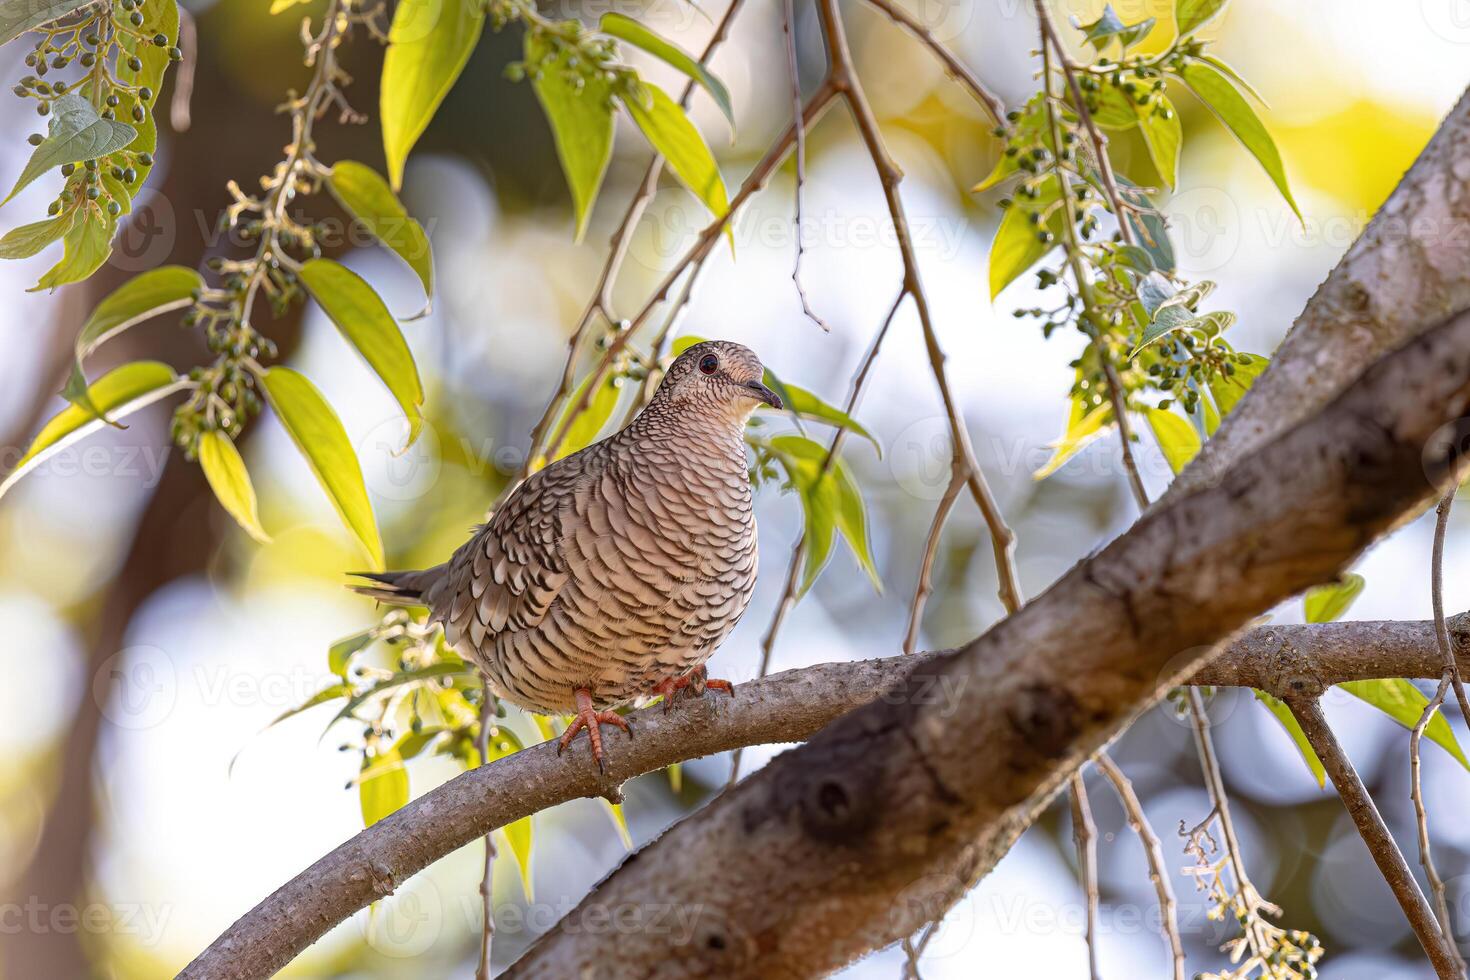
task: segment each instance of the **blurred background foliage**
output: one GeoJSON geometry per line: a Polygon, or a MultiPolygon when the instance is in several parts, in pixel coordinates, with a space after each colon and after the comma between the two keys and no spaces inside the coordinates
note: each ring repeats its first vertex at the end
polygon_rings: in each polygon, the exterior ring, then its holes
{"type": "MultiPolygon", "coordinates": [[[[216,506],[198,469],[168,451],[167,410],[154,408],[64,454],[11,491],[0,510],[0,619],[5,637],[0,704],[0,967],[6,976],[158,977],[175,971],[257,899],[360,827],[356,756],[321,734],[328,707],[261,729],[330,681],[327,647],[375,620],[373,605],[340,587],[361,557],[278,425],[256,424],[241,441],[273,543],[255,544],[216,506]]],[[[401,196],[435,242],[439,294],[433,315],[404,327],[427,388],[425,437],[401,457],[401,412],[316,308],[264,326],[288,363],[312,376],[338,410],[361,457],[392,568],[432,565],[454,548],[519,465],[603,257],[602,248],[647,162],[645,145],[622,132],[585,244],[574,245],[567,187],[532,89],[502,76],[521,55],[519,31],[487,34],[410,159],[401,196]]],[[[1241,316],[1232,336],[1239,349],[1268,352],[1470,80],[1463,4],[1236,0],[1209,35],[1271,104],[1265,115],[1290,172],[1303,223],[1196,101],[1177,99],[1187,139],[1178,191],[1160,202],[1173,217],[1182,273],[1220,283],[1214,300],[1241,316]]],[[[1114,436],[1098,441],[1043,484],[1031,479],[1063,427],[1079,337],[1042,338],[1007,311],[1029,304],[1025,277],[991,308],[985,278],[1001,193],[969,194],[1002,150],[989,122],[925,53],[869,8],[846,4],[855,56],[899,161],[925,279],[979,455],[1018,535],[1022,585],[1032,595],[1133,519],[1114,436]]],[[[120,250],[93,280],[51,295],[26,295],[44,260],[0,265],[0,449],[6,469],[56,405],[75,331],[97,299],[130,275],[169,261],[191,267],[229,247],[209,233],[229,199],[223,185],[269,171],[289,135],[274,106],[304,81],[298,23],[320,0],[272,18],[258,0],[195,4],[197,66],[188,131],[160,126],[159,161],[120,250]]],[[[806,321],[790,284],[792,168],[784,168],[736,224],[736,252],[715,251],[681,329],[751,344],[782,377],[837,402],[892,297],[899,269],[880,192],[848,119],[834,112],[808,139],[806,288],[832,335],[806,321]]],[[[1221,692],[1210,708],[1255,883],[1328,947],[1326,978],[1427,976],[1402,918],[1331,791],[1322,792],[1250,692],[1221,692]]],[[[948,480],[946,429],[909,310],[903,311],[858,416],[886,451],[849,439],[845,457],[866,494],[882,597],[844,549],[796,609],[775,650],[772,669],[896,652],[931,510],[948,480]]],[[[1055,808],[949,917],[925,958],[925,977],[1081,976],[1086,957],[1066,806],[1055,808]]],[[[467,976],[478,932],[480,855],[474,846],[428,869],[388,900],[337,928],[289,968],[292,976],[467,976]]],[[[538,816],[529,895],[510,860],[497,869],[497,962],[509,962],[619,858],[626,847],[598,802],[576,802],[538,816]]],[[[790,114],[777,4],[751,4],[713,65],[731,92],[740,125],[730,142],[716,106],[700,96],[691,111],[735,186],[790,114]]],[[[1102,969],[1110,976],[1163,976],[1166,960],[1142,853],[1110,793],[1095,792],[1103,896],[1102,969]]],[[[915,9],[1011,107],[1032,93],[1036,25],[1028,3],[945,0],[915,9]]],[[[1189,863],[1171,829],[1206,814],[1187,726],[1165,705],[1138,722],[1113,755],[1132,777],[1176,869],[1189,863]]],[[[949,522],[921,647],[964,641],[1003,614],[983,524],[963,506],[949,522]]],[[[1411,836],[1406,733],[1342,695],[1327,710],[1400,840],[1411,836]]],[[[757,499],[766,569],[750,612],[712,665],[737,683],[754,675],[786,553],[801,530],[798,500],[769,491],[757,499]]],[[[1350,618],[1427,617],[1428,524],[1418,521],[1360,563],[1368,583],[1350,618]]],[[[616,293],[619,308],[639,303],[705,222],[700,204],[667,180],[638,231],[616,293]]],[[[645,841],[723,785],[728,759],[686,764],[678,791],[660,774],[630,784],[625,812],[632,841],[645,841]]],[[[682,0],[564,5],[559,13],[593,21],[611,5],[698,51],[711,23],[682,0]]],[[[95,369],[146,356],[186,367],[208,356],[196,335],[159,323],[133,330],[97,356],[95,369]]],[[[1217,966],[1221,928],[1182,872],[1174,881],[1191,968],[1217,966]]],[[[367,249],[334,256],[379,285],[394,312],[422,304],[415,278],[384,251],[367,249]]],[[[1470,908],[1470,824],[1434,819],[1435,845],[1456,909],[1470,908]]],[[[342,53],[354,106],[373,112],[382,49],[361,32],[342,53]]],[[[1424,757],[1432,813],[1464,812],[1470,777],[1442,752],[1424,757]]],[[[323,126],[322,158],[384,163],[373,119],[366,126],[323,126]]],[[[1448,607],[1470,607],[1463,519],[1454,520],[1445,568],[1448,607]]],[[[798,41],[806,78],[822,71],[814,9],[798,2],[798,41]]],[[[409,769],[414,794],[458,771],[451,759],[419,759],[409,769]]],[[[897,976],[902,956],[890,950],[850,969],[850,976],[897,976]]],[[[0,142],[0,167],[18,174],[29,150],[20,136],[0,142]]],[[[0,133],[33,129],[28,106],[2,103],[0,133]]],[[[1169,479],[1166,461],[1145,447],[1144,479],[1155,494],[1169,479]]],[[[1114,141],[1119,169],[1147,169],[1142,143],[1114,141]]],[[[1114,4],[1126,19],[1170,16],[1166,1],[1114,4]]],[[[667,88],[678,82],[666,65],[638,57],[639,69],[667,88]]],[[[1057,7],[1090,22],[1103,4],[1076,0],[1057,7]]],[[[40,181],[10,206],[45,209],[40,181]]],[[[22,50],[7,46],[0,65],[18,77],[22,50]]],[[[778,749],[747,750],[746,772],[778,749]]]]}

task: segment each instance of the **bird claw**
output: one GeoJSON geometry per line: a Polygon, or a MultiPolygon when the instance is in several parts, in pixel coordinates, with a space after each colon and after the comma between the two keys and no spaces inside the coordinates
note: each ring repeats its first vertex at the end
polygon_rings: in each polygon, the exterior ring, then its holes
{"type": "Polygon", "coordinates": [[[676,698],[701,697],[709,689],[726,691],[732,698],[736,695],[733,682],[722,679],[713,679],[708,677],[706,668],[702,666],[679,677],[667,677],[657,683],[651,692],[663,696],[664,712],[667,714],[676,698]]]}
{"type": "Polygon", "coordinates": [[[615,711],[607,710],[599,711],[594,708],[590,691],[578,688],[575,692],[577,711],[572,721],[558,739],[557,753],[559,757],[576,734],[583,729],[587,730],[593,756],[601,774],[606,775],[606,771],[600,726],[606,724],[622,729],[632,739],[634,735],[632,724],[615,711]]]}

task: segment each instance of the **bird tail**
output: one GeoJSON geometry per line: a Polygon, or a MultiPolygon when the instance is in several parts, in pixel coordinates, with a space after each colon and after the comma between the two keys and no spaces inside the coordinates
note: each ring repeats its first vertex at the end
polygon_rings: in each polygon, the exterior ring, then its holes
{"type": "Polygon", "coordinates": [[[370,580],[365,583],[349,583],[348,588],[356,593],[368,596],[388,605],[403,606],[428,605],[426,596],[431,587],[442,577],[444,565],[423,570],[397,571],[379,573],[371,572],[358,572],[348,573],[355,577],[370,580]]]}

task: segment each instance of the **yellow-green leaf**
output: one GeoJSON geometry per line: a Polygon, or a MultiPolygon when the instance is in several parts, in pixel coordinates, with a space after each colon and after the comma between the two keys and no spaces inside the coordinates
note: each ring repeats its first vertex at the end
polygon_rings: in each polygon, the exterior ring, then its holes
{"type": "Polygon", "coordinates": [[[1048,176],[1037,182],[1038,197],[1023,204],[1019,196],[1004,213],[991,248],[989,258],[989,277],[990,297],[993,301],[1003,289],[1034,265],[1055,247],[1061,232],[1061,215],[1053,206],[1059,198],[1059,185],[1056,176],[1048,176]],[[1048,213],[1043,224],[1033,224],[1030,216],[1035,213],[1048,213]],[[1050,235],[1049,239],[1043,241],[1043,234],[1050,235]]]}
{"type": "Polygon", "coordinates": [[[667,776],[671,790],[676,796],[681,794],[683,785],[682,763],[674,763],[666,768],[667,776]]]}
{"type": "Polygon", "coordinates": [[[272,0],[269,12],[272,16],[284,11],[294,6],[310,2],[310,0],[272,0]]]}
{"type": "Polygon", "coordinates": [[[1173,411],[1148,408],[1146,414],[1149,425],[1172,471],[1177,474],[1201,449],[1201,440],[1195,428],[1185,419],[1173,411]]]}
{"type": "Polygon", "coordinates": [[[1228,0],[1175,0],[1174,15],[1178,34],[1182,37],[1200,28],[1216,17],[1225,6],[1228,0]]]}
{"type": "Polygon", "coordinates": [[[1254,690],[1255,697],[1265,706],[1291,739],[1302,759],[1321,788],[1325,787],[1326,775],[1324,766],[1315,752],[1296,718],[1283,702],[1264,691],[1254,690]]]}
{"type": "Polygon", "coordinates": [[[41,25],[64,17],[88,4],[91,0],[13,0],[0,5],[0,44],[4,44],[41,25]]]}
{"type": "Polygon", "coordinates": [[[609,803],[605,798],[599,798],[599,802],[603,805],[612,821],[625,850],[632,851],[633,843],[622,804],[609,803]]]}
{"type": "MultiPolygon", "coordinates": [[[[131,414],[171,394],[187,388],[190,382],[177,376],[169,366],[158,362],[145,361],[126,364],[104,375],[91,385],[88,391],[91,401],[104,412],[120,417],[131,414]]],[[[0,495],[4,494],[16,481],[51,456],[102,427],[105,423],[91,412],[76,405],[69,405],[44,425],[14,469],[0,484],[0,495]]]]}
{"type": "Polygon", "coordinates": [[[353,161],[340,161],[332,167],[327,183],[332,193],[347,211],[381,242],[401,257],[419,277],[426,297],[432,299],[433,263],[430,242],[422,226],[410,216],[384,178],[367,165],[353,161]]]}
{"type": "Polygon", "coordinates": [[[369,364],[399,404],[410,424],[406,446],[416,441],[423,421],[421,411],[424,395],[416,364],[400,328],[383,301],[365,280],[337,262],[327,259],[311,259],[304,264],[299,273],[301,280],[329,317],[369,364]]]}
{"type": "Polygon", "coordinates": [[[532,864],[533,832],[532,818],[528,816],[515,821],[503,828],[501,832],[517,865],[523,894],[528,903],[534,901],[532,864]]]}
{"type": "MultiPolygon", "coordinates": [[[[608,373],[599,384],[597,390],[588,401],[586,407],[572,419],[554,458],[559,459],[585,448],[598,438],[617,407],[621,397],[623,386],[620,378],[608,373]]],[[[589,375],[577,387],[570,399],[566,411],[571,412],[582,402],[593,379],[593,375],[589,375]]],[[[566,423],[564,416],[557,428],[566,423]]]]}
{"type": "Polygon", "coordinates": [[[283,366],[275,366],[265,372],[262,386],[270,403],[290,436],[308,463],[343,522],[361,545],[373,571],[384,568],[383,546],[356,455],[339,419],[314,385],[301,374],[283,366]]]}
{"type": "Polygon", "coordinates": [[[1256,159],[1261,165],[1293,211],[1300,218],[1300,212],[1290,190],[1282,160],[1273,139],[1255,112],[1229,79],[1212,65],[1198,61],[1190,61],[1179,72],[1184,81],[1256,159]]]}
{"type": "Polygon", "coordinates": [[[1209,380],[1209,387],[1222,416],[1228,414],[1235,406],[1267,367],[1268,359],[1260,354],[1249,354],[1250,362],[1234,365],[1234,373],[1229,375],[1216,375],[1209,380]]]}
{"type": "MultiPolygon", "coordinates": [[[[1342,689],[1378,709],[1406,729],[1412,731],[1430,700],[1407,679],[1377,679],[1372,680],[1348,682],[1339,685],[1342,689]]],[[[1459,745],[1451,727],[1441,712],[1437,710],[1425,730],[1425,736],[1443,749],[1469,771],[1470,764],[1459,745]]]]}
{"type": "Polygon", "coordinates": [[[26,291],[34,292],[84,280],[101,267],[111,253],[111,241],[115,227],[115,219],[107,215],[94,202],[82,206],[77,218],[63,237],[64,251],[62,259],[42,276],[38,283],[26,291]]]}
{"type": "Polygon", "coordinates": [[[369,760],[364,758],[363,772],[359,774],[359,789],[360,803],[364,826],[369,827],[404,806],[409,800],[409,777],[396,748],[381,753],[369,760]]]}
{"type": "Polygon", "coordinates": [[[689,53],[632,18],[615,12],[604,14],[599,26],[602,32],[632,44],[654,55],[679,70],[706,89],[731,125],[734,126],[734,116],[729,94],[722,82],[689,53]]]}
{"type": "Polygon", "coordinates": [[[1366,583],[1364,577],[1356,573],[1345,573],[1338,581],[1308,589],[1304,596],[1304,617],[1308,623],[1325,623],[1335,621],[1341,617],[1364,590],[1366,583]]]}
{"type": "Polygon", "coordinates": [[[571,56],[565,49],[555,48],[537,32],[528,31],[525,40],[525,60],[531,73],[533,88],[550,123],[557,152],[573,198],[577,241],[582,238],[611,155],[614,132],[614,116],[611,84],[599,73],[587,78],[567,62],[571,56]]]}
{"type": "Polygon", "coordinates": [[[353,690],[351,686],[344,682],[336,682],[318,691],[301,704],[287,710],[272,720],[266,727],[271,727],[289,718],[299,714],[311,708],[330,701],[350,696],[353,690]]]}
{"type": "Polygon", "coordinates": [[[76,210],[69,210],[55,217],[17,227],[0,238],[0,259],[12,260],[31,257],[64,236],[73,224],[76,214],[76,210]]]}
{"type": "Polygon", "coordinates": [[[1040,480],[1050,476],[1082,449],[1105,431],[1105,426],[1112,421],[1111,405],[1105,401],[1094,407],[1089,407],[1083,398],[1074,396],[1067,426],[1062,437],[1052,445],[1053,452],[1047,463],[1033,474],[1033,479],[1040,480]]]}
{"type": "Polygon", "coordinates": [[[392,186],[400,189],[406,158],[461,73],[480,37],[484,20],[484,4],[479,0],[401,0],[395,10],[384,60],[380,91],[380,108],[385,154],[392,186]]]}
{"type": "Polygon", "coordinates": [[[839,456],[824,470],[827,448],[801,435],[783,435],[770,439],[769,446],[786,471],[790,482],[800,495],[803,504],[806,559],[799,594],[805,594],[830,559],[836,532],[840,532],[877,590],[881,592],[881,583],[871,556],[865,508],[861,492],[844,461],[839,456]]]}
{"type": "Polygon", "coordinates": [[[785,409],[801,417],[846,429],[868,440],[881,456],[881,446],[867,429],[845,412],[827,403],[813,393],[801,387],[784,382],[767,369],[764,380],[767,385],[777,390],[785,404],[785,409]]]}
{"type": "Polygon", "coordinates": [[[197,271],[180,266],[165,266],[142,273],[116,289],[100,302],[78,333],[75,343],[73,364],[63,392],[64,397],[108,421],[107,416],[88,400],[86,381],[81,363],[103,343],[131,327],[152,317],[192,305],[194,292],[205,284],[197,271]]]}
{"type": "Polygon", "coordinates": [[[622,100],[631,118],[653,148],[665,158],[670,169],[685,187],[705,204],[715,217],[722,217],[728,212],[728,199],[724,182],[714,158],[706,142],[679,105],[657,86],[643,82],[640,93],[622,100]]]}
{"type": "Polygon", "coordinates": [[[328,662],[329,670],[346,680],[348,670],[352,657],[372,643],[376,633],[376,629],[367,629],[342,638],[330,645],[328,653],[328,662]]]}
{"type": "Polygon", "coordinates": [[[198,458],[205,477],[223,507],[251,537],[262,543],[269,543],[270,539],[260,524],[254,488],[241,455],[231,439],[223,433],[216,430],[203,433],[200,439],[198,458]]]}
{"type": "Polygon", "coordinates": [[[1176,187],[1179,155],[1182,142],[1182,129],[1179,117],[1167,97],[1160,94],[1153,105],[1139,108],[1140,130],[1152,163],[1165,184],[1171,189],[1176,187]]]}

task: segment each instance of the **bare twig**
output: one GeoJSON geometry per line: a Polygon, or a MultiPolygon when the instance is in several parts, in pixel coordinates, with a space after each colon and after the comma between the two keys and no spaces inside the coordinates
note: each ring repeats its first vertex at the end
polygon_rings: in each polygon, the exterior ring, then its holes
{"type": "Polygon", "coordinates": [[[1454,980],[1464,975],[1424,896],[1370,796],[1328,723],[1316,698],[1294,698],[1286,702],[1299,723],[1310,744],[1322,762],[1381,873],[1399,902],[1415,934],[1429,958],[1440,980],[1454,980]]]}
{"type": "MultiPolygon", "coordinates": [[[[483,872],[479,890],[481,895],[483,916],[482,934],[475,980],[490,980],[492,973],[491,961],[494,932],[493,874],[496,852],[492,832],[483,836],[484,848],[483,872]]],[[[496,711],[496,699],[490,690],[488,684],[482,681],[478,739],[477,744],[481,766],[490,759],[489,749],[496,711]]]]}
{"type": "Polygon", "coordinates": [[[170,108],[170,123],[173,130],[179,133],[187,132],[191,126],[191,101],[198,55],[196,26],[193,14],[185,7],[179,6],[179,34],[178,45],[182,50],[183,56],[175,76],[170,108]]]}
{"type": "Polygon", "coordinates": [[[1080,770],[1070,779],[1070,802],[1074,843],[1078,856],[1079,873],[1086,903],[1086,941],[1088,952],[1089,974],[1092,980],[1100,980],[1097,956],[1097,925],[1099,898],[1097,875],[1096,828],[1082,774],[1080,770]]]}
{"type": "Polygon", "coordinates": [[[892,21],[912,35],[943,64],[949,76],[964,87],[982,107],[993,121],[998,124],[1004,122],[1005,110],[1002,101],[988,90],[965,64],[936,39],[931,31],[911,13],[891,0],[867,0],[868,4],[885,15],[892,21]]]}
{"type": "Polygon", "coordinates": [[[1436,520],[1432,549],[1431,592],[1437,642],[1451,680],[1451,684],[1466,724],[1470,727],[1470,701],[1467,697],[1459,669],[1445,624],[1443,596],[1443,554],[1450,513],[1459,485],[1453,485],[1439,502],[1436,509],[1436,520]]]}
{"type": "Polygon", "coordinates": [[[794,163],[795,167],[794,208],[795,256],[791,277],[806,316],[825,331],[830,332],[830,326],[812,309],[800,275],[801,264],[805,249],[802,209],[803,190],[805,182],[805,128],[802,123],[802,106],[799,62],[795,38],[794,0],[783,0],[783,32],[789,71],[795,133],[794,163]]]}
{"type": "Polygon", "coordinates": [[[1440,929],[1448,946],[1458,965],[1460,974],[1464,974],[1467,966],[1457,947],[1453,931],[1453,920],[1449,909],[1445,884],[1438,872],[1433,859],[1422,786],[1421,742],[1426,728],[1443,703],[1451,684],[1452,672],[1447,668],[1434,696],[1426,705],[1411,733],[1410,742],[1411,784],[1411,797],[1415,812],[1420,861],[1433,896],[1440,929]]]}
{"type": "Polygon", "coordinates": [[[952,459],[951,478],[938,504],[927,535],[914,595],[910,605],[909,618],[903,646],[904,653],[913,653],[916,647],[924,610],[933,588],[932,572],[942,534],[943,527],[958,496],[967,487],[968,475],[959,459],[952,459]]]}
{"type": "Polygon", "coordinates": [[[1169,869],[1160,840],[1148,820],[1131,782],[1118,765],[1104,752],[1097,755],[1094,760],[1098,768],[1111,782],[1120,800],[1130,826],[1140,839],[1149,867],[1149,876],[1155,888],[1160,907],[1161,928],[1170,951],[1173,968],[1173,980],[1185,980],[1185,956],[1177,922],[1177,906],[1169,876],[1169,869]]]}

